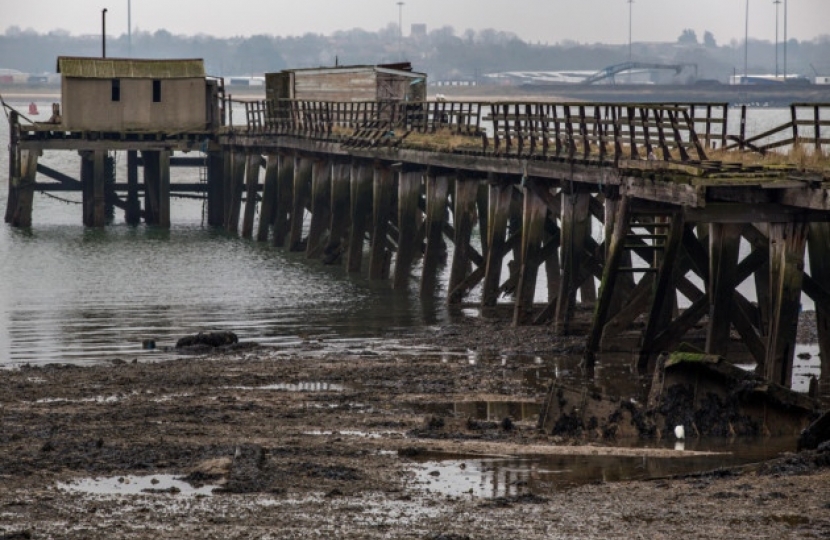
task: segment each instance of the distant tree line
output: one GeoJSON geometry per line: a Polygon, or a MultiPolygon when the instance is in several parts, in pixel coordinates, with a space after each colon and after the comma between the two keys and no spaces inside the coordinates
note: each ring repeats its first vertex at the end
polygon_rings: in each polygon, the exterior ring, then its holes
{"type": "MultiPolygon", "coordinates": [[[[490,29],[458,33],[450,26],[407,36],[400,42],[397,25],[391,24],[381,30],[373,32],[358,29],[338,32],[328,36],[310,33],[297,37],[258,35],[247,37],[219,38],[206,35],[185,36],[172,34],[166,30],[133,32],[131,45],[126,34],[108,37],[107,54],[112,57],[175,58],[204,58],[209,74],[220,76],[254,76],[283,69],[352,64],[371,64],[395,62],[404,59],[412,62],[416,70],[428,72],[431,80],[481,81],[483,74],[508,71],[596,70],[628,60],[628,45],[589,44],[565,41],[551,45],[524,41],[514,34],[490,29]]],[[[743,72],[744,44],[740,40],[719,46],[712,32],[706,31],[700,41],[694,30],[685,29],[673,43],[633,43],[632,59],[646,62],[695,63],[699,78],[725,81],[731,74],[743,72]]],[[[13,26],[0,35],[0,68],[11,68],[30,73],[53,73],[58,55],[99,56],[101,52],[101,36],[74,36],[65,31],[57,30],[43,34],[13,26]]],[[[808,41],[789,40],[787,69],[790,74],[814,75],[814,71],[830,76],[830,34],[808,41]]],[[[749,40],[749,73],[775,73],[775,46],[769,41],[749,40]]],[[[779,48],[779,72],[783,67],[783,50],[779,48]]]]}

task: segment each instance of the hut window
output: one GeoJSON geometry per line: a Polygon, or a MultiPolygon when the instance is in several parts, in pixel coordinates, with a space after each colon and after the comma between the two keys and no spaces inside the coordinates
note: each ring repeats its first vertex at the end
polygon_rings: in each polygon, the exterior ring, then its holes
{"type": "Polygon", "coordinates": [[[153,103],[157,103],[161,102],[161,80],[152,80],[153,92],[153,103]]]}
{"type": "Polygon", "coordinates": [[[120,79],[111,79],[111,101],[116,102],[120,101],[121,87],[120,83],[120,79]]]}

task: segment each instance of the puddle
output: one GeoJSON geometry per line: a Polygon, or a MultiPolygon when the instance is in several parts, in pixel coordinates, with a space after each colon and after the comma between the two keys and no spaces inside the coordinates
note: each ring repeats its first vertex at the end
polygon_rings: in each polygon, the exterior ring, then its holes
{"type": "Polygon", "coordinates": [[[283,391],[288,392],[343,392],[347,390],[346,386],[334,383],[316,382],[302,382],[300,383],[279,383],[268,385],[254,387],[240,386],[230,387],[234,389],[247,390],[283,391]]]}
{"type": "Polygon", "coordinates": [[[211,496],[213,489],[219,487],[214,485],[206,485],[196,488],[172,475],[153,475],[151,476],[126,476],[84,479],[69,483],[58,483],[58,488],[67,491],[77,492],[100,495],[133,495],[166,494],[192,496],[211,496]]]}
{"type": "Polygon", "coordinates": [[[527,422],[537,422],[542,407],[541,403],[522,401],[467,401],[465,402],[453,402],[422,404],[412,404],[413,410],[418,414],[452,415],[458,418],[470,418],[487,421],[499,422],[508,417],[516,421],[527,422]]]}
{"type": "Polygon", "coordinates": [[[469,496],[484,498],[506,497],[527,494],[545,495],[564,489],[592,483],[650,479],[704,471],[765,460],[795,449],[795,440],[791,438],[737,441],[714,440],[706,441],[688,441],[678,446],[673,441],[665,443],[664,447],[700,451],[717,451],[721,454],[685,456],[679,451],[675,457],[572,456],[542,456],[467,458],[456,456],[415,458],[409,469],[412,475],[409,487],[454,497],[469,496]]]}
{"type": "Polygon", "coordinates": [[[372,432],[367,432],[356,430],[343,430],[337,431],[315,430],[303,432],[303,435],[316,436],[343,436],[358,437],[372,439],[376,439],[394,437],[404,437],[405,433],[394,431],[372,432]]]}

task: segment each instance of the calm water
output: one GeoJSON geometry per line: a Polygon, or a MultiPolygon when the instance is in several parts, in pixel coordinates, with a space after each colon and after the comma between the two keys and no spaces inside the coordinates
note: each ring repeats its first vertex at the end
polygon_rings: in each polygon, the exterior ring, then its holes
{"type": "MultiPolygon", "coordinates": [[[[230,329],[243,339],[278,346],[295,346],[307,338],[322,339],[327,347],[359,347],[393,330],[398,332],[449,321],[442,299],[424,304],[418,298],[415,278],[410,291],[392,292],[388,283],[370,282],[361,276],[349,276],[339,267],[326,267],[316,261],[306,261],[304,254],[293,254],[205,227],[202,201],[174,199],[171,206],[172,226],[169,230],[123,224],[123,213],[117,210],[114,224],[98,231],[81,226],[80,193],[59,194],[63,200],[36,193],[32,230],[17,230],[0,223],[0,365],[58,362],[89,363],[118,358],[163,357],[180,336],[205,330],[230,329]],[[144,339],[155,339],[159,350],[141,350],[144,339]]],[[[77,178],[80,162],[76,152],[47,152],[40,162],[77,178]]],[[[758,132],[787,121],[788,110],[751,110],[749,132],[758,132]]],[[[0,209],[6,209],[8,125],[3,118],[0,129],[0,209]]],[[[194,169],[173,169],[173,182],[197,182],[198,174],[194,169]]],[[[116,154],[117,177],[126,179],[126,154],[116,154]]],[[[49,100],[37,101],[43,120],[50,108],[49,100]]],[[[9,103],[25,114],[29,101],[9,103]]],[[[539,301],[546,296],[540,282],[539,301]]],[[[730,125],[739,114],[732,109],[730,125]]],[[[243,118],[241,110],[234,117],[243,118]]]]}

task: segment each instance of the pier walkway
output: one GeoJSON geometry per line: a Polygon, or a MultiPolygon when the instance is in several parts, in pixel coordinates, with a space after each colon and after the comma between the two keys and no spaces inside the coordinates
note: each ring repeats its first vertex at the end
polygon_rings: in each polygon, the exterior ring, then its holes
{"type": "Polygon", "coordinates": [[[475,299],[484,308],[512,309],[514,324],[551,324],[562,334],[584,334],[586,366],[591,370],[599,353],[620,348],[636,351],[640,370],[646,370],[658,354],[688,342],[711,354],[750,360],[771,381],[790,386],[802,291],[816,304],[821,355],[820,395],[830,395],[830,174],[822,157],[830,142],[830,104],[793,104],[789,123],[753,138],[727,131],[729,108],[725,103],[648,104],[513,102],[314,102],[285,100],[246,102],[242,121],[204,132],[170,133],[65,132],[50,124],[28,124],[12,111],[7,222],[19,227],[31,226],[34,192],[82,190],[84,224],[104,227],[108,205],[124,209],[127,222],[170,226],[170,196],[178,193],[205,196],[208,224],[315,258],[405,289],[416,274],[424,298],[442,294],[451,305],[475,299]],[[37,163],[42,152],[73,150],[82,155],[79,181],[37,163]],[[115,151],[127,151],[128,178],[121,184],[108,173],[108,155],[115,151]],[[205,182],[183,184],[170,179],[173,166],[202,167],[205,182]],[[437,291],[440,268],[450,269],[447,290],[437,291]],[[737,290],[747,280],[756,291],[752,300],[737,290]],[[791,148],[790,159],[772,151],[791,148]],[[202,157],[173,155],[189,151],[202,157]]]}

